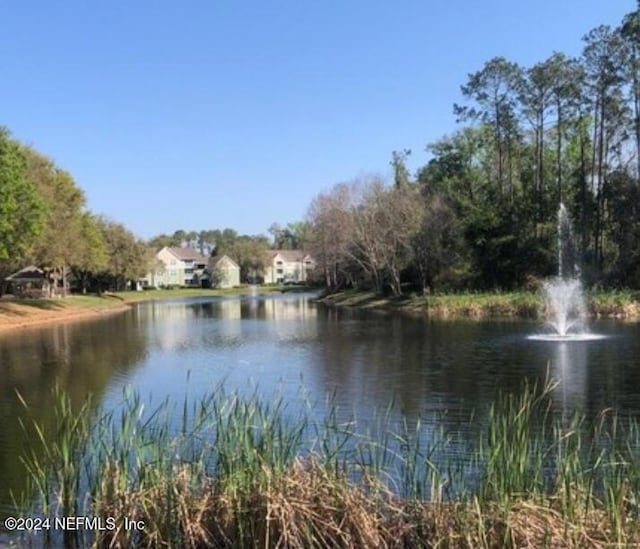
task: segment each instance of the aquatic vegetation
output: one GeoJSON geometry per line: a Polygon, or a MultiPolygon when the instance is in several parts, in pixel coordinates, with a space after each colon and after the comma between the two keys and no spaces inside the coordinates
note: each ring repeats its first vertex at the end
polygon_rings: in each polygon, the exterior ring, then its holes
{"type": "Polygon", "coordinates": [[[256,395],[246,399],[218,388],[194,403],[186,398],[180,407],[168,400],[151,410],[137,394],[124,394],[122,408],[98,417],[89,405],[74,411],[64,393],[57,392],[55,437],[35,421],[23,425],[38,432],[36,447],[23,457],[31,478],[32,497],[21,503],[18,512],[47,517],[78,515],[114,519],[114,529],[59,533],[64,539],[41,538],[54,545],[63,541],[69,546],[154,547],[572,547],[640,544],[637,495],[640,491],[640,427],[605,411],[592,426],[578,412],[571,419],[555,417],[548,397],[556,385],[550,381],[541,387],[525,383],[519,393],[498,396],[485,423],[478,431],[478,441],[467,457],[448,452],[449,434],[433,430],[428,438],[421,422],[393,421],[392,404],[365,427],[353,419],[346,422],[333,404],[322,421],[289,411],[282,401],[267,403],[256,395]],[[125,521],[143,521],[144,530],[121,528],[125,521]]]}

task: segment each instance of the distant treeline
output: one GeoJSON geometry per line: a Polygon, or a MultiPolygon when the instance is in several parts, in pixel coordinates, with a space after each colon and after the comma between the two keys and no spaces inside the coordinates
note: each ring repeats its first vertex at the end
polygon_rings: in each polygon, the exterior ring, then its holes
{"type": "Polygon", "coordinates": [[[461,86],[466,103],[453,108],[461,128],[427,147],[432,157],[412,178],[405,165],[411,150],[393,152],[392,162],[396,183],[390,188],[376,177],[341,184],[315,197],[307,214],[313,237],[309,246],[320,263],[328,287],[363,283],[398,293],[405,282],[422,289],[506,289],[531,285],[556,271],[556,219],[559,203],[564,202],[572,218],[577,261],[588,286],[640,287],[640,20],[638,12],[627,13],[618,27],[600,26],[585,34],[582,55],[575,59],[558,52],[531,67],[522,67],[500,56],[489,60],[461,86]]]}

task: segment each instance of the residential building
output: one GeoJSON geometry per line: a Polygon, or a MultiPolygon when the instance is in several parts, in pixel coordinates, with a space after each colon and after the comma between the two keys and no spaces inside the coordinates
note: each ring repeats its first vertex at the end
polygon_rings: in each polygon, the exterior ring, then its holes
{"type": "Polygon", "coordinates": [[[207,269],[209,260],[196,250],[186,247],[169,247],[165,246],[157,251],[155,255],[157,264],[155,271],[148,273],[142,281],[143,287],[153,287],[157,288],[175,286],[200,287],[206,287],[210,285],[210,277],[207,269]]]}
{"type": "Polygon", "coordinates": [[[212,274],[212,284],[219,288],[231,288],[240,285],[240,268],[238,264],[225,254],[220,257],[215,256],[210,258],[210,271],[212,274]]]}
{"type": "Polygon", "coordinates": [[[315,262],[311,256],[306,252],[301,250],[272,250],[269,256],[269,262],[265,270],[264,282],[267,284],[290,283],[305,283],[309,278],[311,273],[315,267],[315,262]]]}

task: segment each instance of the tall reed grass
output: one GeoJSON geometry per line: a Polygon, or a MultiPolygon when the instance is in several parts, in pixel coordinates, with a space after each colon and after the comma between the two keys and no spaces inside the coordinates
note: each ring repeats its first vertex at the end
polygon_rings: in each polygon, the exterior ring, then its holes
{"type": "Polygon", "coordinates": [[[416,423],[392,421],[392,405],[364,428],[355,419],[345,420],[334,405],[321,420],[289,412],[281,401],[266,403],[257,396],[242,398],[218,388],[199,400],[177,406],[168,401],[150,410],[136,393],[126,395],[122,409],[97,417],[90,405],[74,411],[66,395],[57,392],[55,432],[47,432],[39,421],[24,420],[24,429],[37,434],[33,448],[23,458],[31,479],[31,491],[18,512],[50,517],[76,515],[115,519],[116,529],[67,532],[35,539],[53,545],[111,547],[604,547],[640,545],[638,495],[640,491],[640,431],[637,423],[604,411],[591,426],[580,413],[568,421],[555,417],[549,403],[553,382],[540,387],[526,383],[519,394],[503,394],[496,401],[468,457],[449,454],[448,433],[416,423]],[[143,530],[124,530],[125,519],[145,522],[143,530]]]}

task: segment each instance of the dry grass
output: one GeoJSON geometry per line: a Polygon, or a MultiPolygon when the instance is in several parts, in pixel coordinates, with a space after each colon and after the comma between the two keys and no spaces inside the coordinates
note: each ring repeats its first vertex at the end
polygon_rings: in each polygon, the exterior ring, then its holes
{"type": "Polygon", "coordinates": [[[126,548],[133,545],[143,547],[294,548],[407,548],[416,547],[439,548],[580,548],[631,547],[640,545],[640,536],[636,527],[619,533],[603,510],[592,510],[570,520],[557,509],[551,499],[536,504],[526,500],[514,501],[506,510],[494,504],[481,505],[477,499],[454,502],[432,502],[401,500],[376,484],[357,486],[331,473],[312,460],[296,460],[284,476],[273,477],[265,490],[242,494],[231,494],[210,479],[192,479],[187,469],[177,472],[168,485],[155,485],[147,490],[135,492],[117,491],[108,506],[103,503],[95,511],[105,516],[128,517],[144,520],[147,527],[142,535],[124,531],[107,532],[95,542],[98,546],[126,548]],[[173,504],[171,510],[166,507],[167,493],[171,493],[173,504]],[[169,521],[166,514],[172,511],[173,519],[169,521]],[[171,521],[173,531],[169,532],[167,526],[171,521]]]}
{"type": "MultiPolygon", "coordinates": [[[[356,452],[336,453],[330,421],[315,426],[325,443],[310,451],[306,418],[286,422],[278,404],[266,406],[254,399],[244,401],[233,395],[213,394],[190,408],[185,404],[179,430],[168,426],[175,408],[161,408],[143,413],[144,405],[136,396],[120,415],[107,415],[97,420],[72,409],[62,394],[56,408],[56,443],[41,425],[33,425],[42,446],[24,457],[32,477],[35,497],[19,510],[23,516],[58,516],[81,515],[117,519],[115,530],[75,533],[53,540],[53,545],[110,547],[323,548],[454,548],[625,547],[640,546],[637,495],[640,484],[640,431],[636,424],[625,425],[606,413],[594,431],[581,438],[580,417],[570,426],[555,424],[552,437],[536,436],[534,422],[546,413],[552,382],[541,388],[525,384],[522,392],[497,399],[475,451],[482,471],[478,480],[445,497],[442,487],[456,482],[449,472],[434,471],[430,448],[421,448],[413,432],[397,432],[384,443],[353,434],[367,458],[359,461],[356,452]],[[391,470],[376,466],[375,452],[393,453],[407,475],[389,483],[391,470]],[[123,529],[125,519],[145,522],[143,531],[123,529]],[[431,487],[416,485],[416,479],[427,479],[431,487]],[[404,451],[400,454],[392,442],[397,440],[404,451]],[[552,476],[540,474],[545,468],[552,476]]],[[[451,464],[444,464],[443,471],[452,470],[451,464]]]]}

